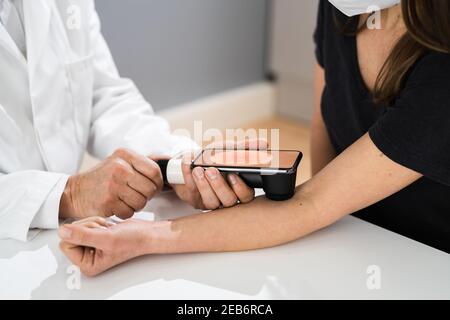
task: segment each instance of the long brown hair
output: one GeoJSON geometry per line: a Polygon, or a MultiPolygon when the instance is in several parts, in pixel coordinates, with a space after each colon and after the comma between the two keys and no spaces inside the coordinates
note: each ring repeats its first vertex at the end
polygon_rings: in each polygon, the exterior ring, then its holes
{"type": "MultiPolygon", "coordinates": [[[[407,31],[398,41],[392,50],[381,70],[376,80],[373,94],[376,104],[390,104],[399,96],[409,72],[419,59],[429,50],[449,54],[450,52],[450,0],[401,0],[401,7],[403,18],[407,31]]],[[[347,21],[343,26],[345,31],[351,23],[347,21]]]]}

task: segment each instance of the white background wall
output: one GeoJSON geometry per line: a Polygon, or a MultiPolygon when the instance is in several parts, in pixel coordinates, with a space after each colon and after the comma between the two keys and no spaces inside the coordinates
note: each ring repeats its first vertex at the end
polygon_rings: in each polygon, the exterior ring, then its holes
{"type": "Polygon", "coordinates": [[[311,118],[313,103],[313,73],[315,62],[314,54],[313,33],[315,29],[318,4],[318,0],[271,0],[271,11],[270,52],[269,67],[278,77],[278,99],[277,103],[279,112],[283,115],[294,118],[307,120],[311,118]]]}
{"type": "Polygon", "coordinates": [[[262,81],[267,71],[273,71],[278,75],[277,94],[277,109],[279,114],[300,119],[310,119],[312,111],[314,48],[312,37],[316,20],[318,0],[133,0],[124,1],[117,0],[95,0],[103,25],[103,32],[108,41],[119,68],[122,74],[133,79],[146,97],[157,111],[193,101],[209,96],[262,81]]]}
{"type": "Polygon", "coordinates": [[[266,70],[267,24],[267,0],[96,0],[96,4],[103,26],[103,32],[111,48],[114,57],[121,73],[134,80],[144,95],[152,104],[155,110],[160,110],[264,80],[266,70]]]}

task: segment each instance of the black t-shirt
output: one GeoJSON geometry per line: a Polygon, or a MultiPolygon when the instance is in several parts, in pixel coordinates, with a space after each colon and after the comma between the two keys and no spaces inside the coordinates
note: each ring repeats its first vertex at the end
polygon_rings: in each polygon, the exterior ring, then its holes
{"type": "Polygon", "coordinates": [[[450,253],[450,55],[429,51],[419,60],[409,72],[403,89],[395,101],[390,106],[378,106],[373,103],[373,96],[364,83],[358,63],[356,37],[344,34],[336,23],[336,14],[338,19],[343,18],[327,0],[321,0],[319,8],[318,22],[315,34],[317,61],[325,70],[326,85],[322,98],[322,115],[333,146],[338,154],[355,142],[367,132],[374,143],[385,155],[395,162],[422,174],[424,177],[396,194],[385,199],[374,205],[355,214],[358,217],[395,232],[450,253]]]}

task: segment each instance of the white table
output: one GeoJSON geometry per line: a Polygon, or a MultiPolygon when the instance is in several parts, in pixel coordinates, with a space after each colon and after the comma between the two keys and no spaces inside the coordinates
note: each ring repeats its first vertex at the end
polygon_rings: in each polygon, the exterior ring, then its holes
{"type": "MultiPolygon", "coordinates": [[[[450,255],[421,244],[352,217],[347,217],[334,225],[298,241],[280,247],[256,251],[236,253],[168,255],[142,257],[124,264],[94,278],[80,277],[80,290],[73,286],[74,275],[69,262],[59,250],[56,231],[43,231],[27,244],[10,240],[0,241],[0,299],[10,298],[55,299],[253,299],[416,299],[450,299],[450,255]],[[370,290],[366,283],[369,276],[366,269],[372,265],[378,266],[381,273],[381,290],[370,290]]],[[[178,201],[170,192],[152,201],[146,211],[157,212],[156,219],[172,218],[194,212],[178,201]]]]}

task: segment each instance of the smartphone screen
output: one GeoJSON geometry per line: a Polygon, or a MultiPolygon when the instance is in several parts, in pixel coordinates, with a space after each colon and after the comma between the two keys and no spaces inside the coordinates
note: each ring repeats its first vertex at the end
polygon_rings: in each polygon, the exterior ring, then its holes
{"type": "Polygon", "coordinates": [[[208,149],[202,152],[193,163],[194,166],[211,167],[240,168],[265,169],[277,169],[288,170],[296,166],[301,161],[302,153],[298,151],[282,150],[230,150],[208,149]]]}

